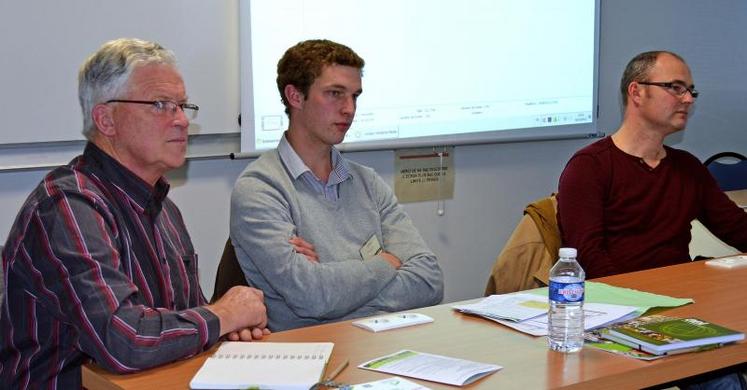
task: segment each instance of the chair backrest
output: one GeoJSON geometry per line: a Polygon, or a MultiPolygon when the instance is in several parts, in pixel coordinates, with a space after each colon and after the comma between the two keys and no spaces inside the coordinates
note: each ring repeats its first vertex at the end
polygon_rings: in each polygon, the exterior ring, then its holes
{"type": "Polygon", "coordinates": [[[716,180],[719,186],[722,191],[729,191],[747,189],[747,157],[735,152],[721,152],[709,157],[704,163],[712,175],[716,180]]]}
{"type": "Polygon", "coordinates": [[[217,271],[213,294],[210,300],[212,304],[225,294],[231,287],[238,286],[249,286],[242,269],[241,268],[233,246],[230,237],[226,242],[217,271]]]}
{"type": "Polygon", "coordinates": [[[549,270],[557,259],[558,248],[560,247],[560,233],[557,222],[557,201],[554,195],[534,202],[527,206],[523,216],[494,263],[484,294],[502,294],[545,286],[548,284],[549,270]]]}

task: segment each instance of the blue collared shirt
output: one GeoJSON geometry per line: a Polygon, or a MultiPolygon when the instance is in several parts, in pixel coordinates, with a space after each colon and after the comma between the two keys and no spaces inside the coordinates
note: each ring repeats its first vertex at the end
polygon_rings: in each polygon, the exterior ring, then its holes
{"type": "Polygon", "coordinates": [[[337,201],[339,197],[339,184],[344,181],[350,178],[349,170],[345,161],[338,150],[332,146],[331,153],[331,158],[333,169],[328,178],[326,183],[317,177],[303,161],[290,144],[284,134],[279,143],[278,150],[281,160],[288,170],[294,180],[301,178],[305,184],[328,200],[333,201],[337,201]]]}

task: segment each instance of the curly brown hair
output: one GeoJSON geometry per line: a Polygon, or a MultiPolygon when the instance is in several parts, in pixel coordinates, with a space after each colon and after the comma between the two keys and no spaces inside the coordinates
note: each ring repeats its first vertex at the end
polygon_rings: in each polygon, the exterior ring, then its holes
{"type": "Polygon", "coordinates": [[[305,40],[288,49],[278,63],[277,68],[277,85],[285,110],[286,114],[290,116],[290,106],[284,92],[286,85],[292,85],[307,96],[310,87],[316,78],[320,76],[324,66],[334,64],[354,67],[362,70],[365,64],[364,60],[349,47],[329,40],[305,40]]]}

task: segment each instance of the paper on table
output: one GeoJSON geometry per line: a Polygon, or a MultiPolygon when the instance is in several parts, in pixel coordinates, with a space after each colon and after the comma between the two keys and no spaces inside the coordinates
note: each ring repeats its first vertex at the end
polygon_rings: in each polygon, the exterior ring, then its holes
{"type": "Polygon", "coordinates": [[[405,327],[433,322],[433,318],[419,313],[394,313],[382,316],[370,318],[366,318],[352,322],[352,325],[374,332],[382,331],[405,327]]]}
{"type": "Polygon", "coordinates": [[[549,307],[546,296],[543,298],[536,295],[523,293],[517,293],[513,294],[492,295],[476,303],[455,305],[451,307],[465,313],[474,314],[492,319],[496,319],[516,321],[521,321],[540,316],[547,313],[549,307]]]}
{"type": "MultiPolygon", "coordinates": [[[[588,330],[607,325],[614,322],[622,321],[637,317],[636,311],[636,307],[618,305],[594,303],[584,303],[584,329],[588,330]]],[[[544,315],[520,322],[492,319],[496,322],[528,334],[535,336],[544,336],[548,334],[548,317],[546,313],[544,315]]]]}
{"type": "Polygon", "coordinates": [[[348,390],[430,390],[429,388],[403,378],[397,377],[396,376],[381,380],[354,385],[350,386],[348,390]]]}
{"type": "Polygon", "coordinates": [[[393,354],[374,359],[357,366],[360,368],[397,375],[412,377],[425,380],[460,386],[471,383],[502,368],[501,366],[487,364],[466,360],[408,350],[402,350],[393,354]]]}
{"type": "Polygon", "coordinates": [[[734,256],[726,257],[708,260],[705,262],[707,265],[717,266],[725,268],[733,268],[743,266],[747,266],[747,256],[743,255],[738,256],[734,256]]]}

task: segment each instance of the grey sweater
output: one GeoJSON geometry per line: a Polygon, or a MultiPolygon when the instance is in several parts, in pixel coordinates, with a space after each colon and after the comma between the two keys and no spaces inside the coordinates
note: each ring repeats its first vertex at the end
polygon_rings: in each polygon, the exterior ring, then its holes
{"type": "Polygon", "coordinates": [[[249,284],[264,291],[269,320],[269,328],[275,331],[437,304],[443,297],[443,276],[435,256],[428,248],[388,186],[371,168],[345,160],[352,177],[339,184],[339,200],[332,202],[311,190],[300,178],[294,181],[284,166],[276,149],[265,153],[247,167],[236,182],[231,200],[230,235],[240,263],[249,284]],[[359,250],[374,233],[384,250],[398,257],[403,264],[397,271],[378,255],[363,261],[359,250]],[[313,244],[320,262],[314,263],[295,251],[288,241],[292,236],[298,236],[313,244]]]}

